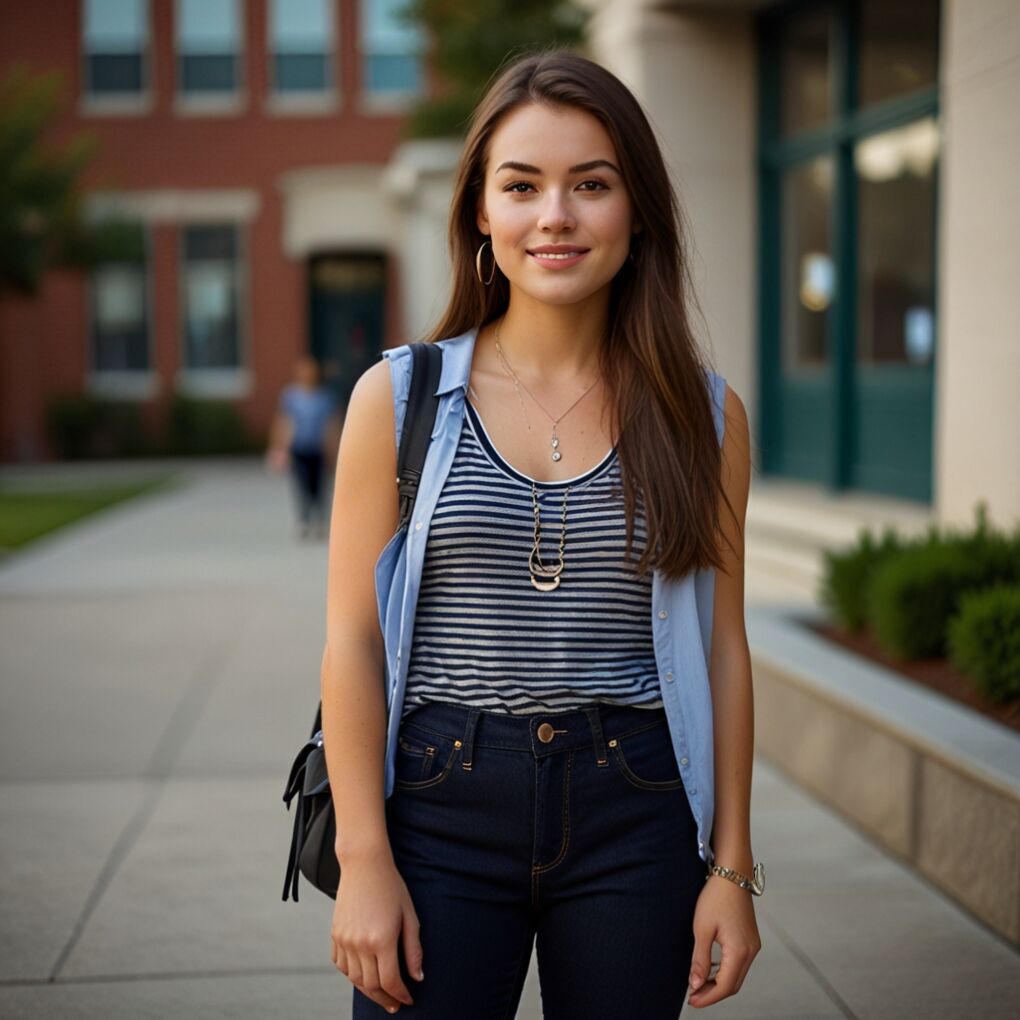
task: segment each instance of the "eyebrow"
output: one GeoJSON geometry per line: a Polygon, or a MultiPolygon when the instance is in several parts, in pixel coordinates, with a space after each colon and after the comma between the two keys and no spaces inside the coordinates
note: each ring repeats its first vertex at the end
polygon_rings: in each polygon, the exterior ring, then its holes
{"type": "MultiPolygon", "coordinates": [[[[570,167],[568,172],[572,174],[585,172],[602,167],[606,167],[622,176],[618,168],[608,160],[602,159],[597,159],[570,167]]],[[[505,161],[495,170],[495,174],[505,169],[525,173],[541,175],[542,171],[537,167],[525,163],[514,161],[505,161]]]]}

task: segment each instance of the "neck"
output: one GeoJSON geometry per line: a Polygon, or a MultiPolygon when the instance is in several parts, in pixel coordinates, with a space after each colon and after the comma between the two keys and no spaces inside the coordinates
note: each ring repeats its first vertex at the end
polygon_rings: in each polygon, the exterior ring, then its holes
{"type": "Polygon", "coordinates": [[[529,378],[540,377],[551,381],[569,379],[592,379],[598,371],[599,353],[608,313],[608,291],[600,301],[593,300],[576,305],[551,305],[513,297],[503,318],[497,321],[501,346],[518,373],[529,378]]]}

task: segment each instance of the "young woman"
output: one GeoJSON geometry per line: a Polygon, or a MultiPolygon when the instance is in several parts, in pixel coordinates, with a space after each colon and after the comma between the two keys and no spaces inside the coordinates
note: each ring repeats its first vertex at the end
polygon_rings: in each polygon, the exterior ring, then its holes
{"type": "Polygon", "coordinates": [[[707,1006],[737,992],[761,944],[751,901],[763,879],[752,858],[749,825],[753,722],[750,661],[743,620],[743,530],[750,475],[748,426],[742,402],[702,361],[687,318],[688,280],[676,201],[658,145],[638,102],[616,77],[580,55],[555,50],[520,58],[498,76],[474,114],[457,177],[451,214],[452,298],[431,339],[444,349],[439,408],[412,518],[399,531],[395,466],[410,378],[409,349],[397,348],[361,377],[352,395],[339,455],[329,550],[328,629],[322,676],[324,742],[336,810],[341,877],[331,931],[332,961],[353,982],[355,1020],[405,1010],[413,1017],[513,1018],[535,943],[546,1020],[675,1019],[684,1005],[707,1006]],[[713,941],[721,945],[720,969],[711,974],[713,941]]]}

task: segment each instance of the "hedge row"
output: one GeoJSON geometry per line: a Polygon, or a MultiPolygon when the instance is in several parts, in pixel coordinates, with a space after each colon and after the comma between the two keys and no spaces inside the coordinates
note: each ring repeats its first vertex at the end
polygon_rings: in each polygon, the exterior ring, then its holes
{"type": "Polygon", "coordinates": [[[156,431],[147,428],[138,403],[85,396],[60,397],[52,401],[47,410],[47,428],[57,456],[63,459],[177,456],[212,454],[244,454],[257,452],[264,444],[250,435],[238,409],[230,401],[195,398],[175,393],[168,407],[160,428],[156,431]]]}
{"type": "Polygon", "coordinates": [[[985,504],[978,504],[974,531],[942,530],[932,524],[924,536],[905,540],[889,527],[878,537],[863,529],[853,549],[825,554],[825,571],[819,597],[841,626],[854,634],[868,626],[884,652],[899,660],[948,656],[955,666],[973,678],[984,695],[996,701],[1020,696],[1020,523],[1011,536],[989,528],[985,504]]]}

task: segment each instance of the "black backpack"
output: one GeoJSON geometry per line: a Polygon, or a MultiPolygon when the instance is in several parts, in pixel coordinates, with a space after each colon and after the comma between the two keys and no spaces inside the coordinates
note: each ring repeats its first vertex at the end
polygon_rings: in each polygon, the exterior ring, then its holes
{"type": "MultiPolygon", "coordinates": [[[[340,872],[335,852],[336,823],[323,745],[320,701],[310,737],[293,761],[283,798],[288,810],[294,796],[298,798],[282,900],[287,901],[289,892],[298,903],[298,882],[300,873],[316,888],[333,898],[337,895],[340,872]]],[[[434,343],[412,343],[412,377],[398,454],[398,481],[400,500],[399,528],[406,525],[411,515],[440,399],[435,395],[441,375],[442,349],[434,343]]]]}

